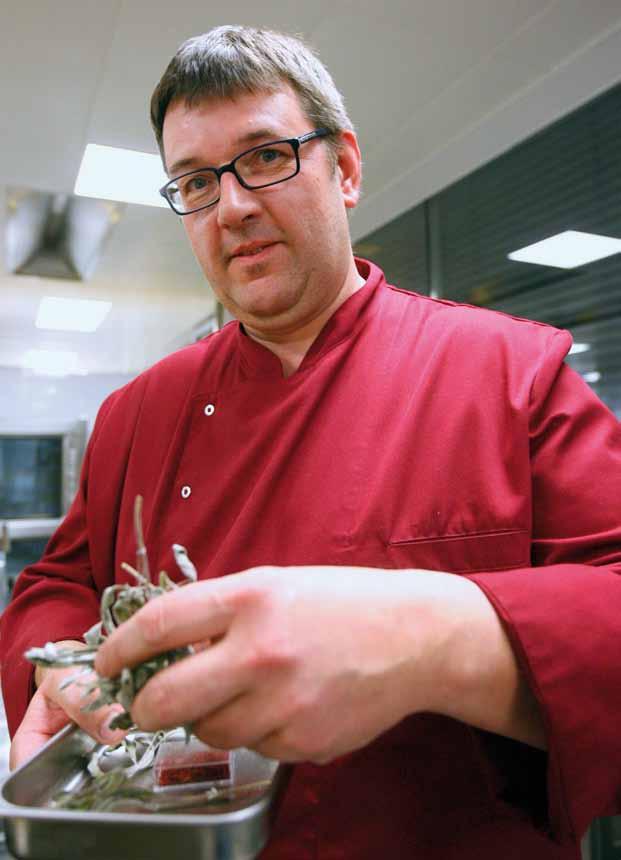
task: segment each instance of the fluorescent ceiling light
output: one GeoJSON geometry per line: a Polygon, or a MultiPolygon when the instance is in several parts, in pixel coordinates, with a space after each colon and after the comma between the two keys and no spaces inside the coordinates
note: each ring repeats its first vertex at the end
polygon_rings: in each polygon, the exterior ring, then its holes
{"type": "Polygon", "coordinates": [[[580,354],[589,351],[591,348],[591,344],[587,343],[574,342],[571,347],[569,351],[569,355],[580,354]]]}
{"type": "Polygon", "coordinates": [[[586,382],[592,384],[598,382],[601,378],[601,373],[597,371],[592,371],[583,374],[583,377],[586,382]]]}
{"type": "Polygon", "coordinates": [[[568,269],[574,268],[612,255],[621,252],[621,239],[577,231],[568,230],[508,254],[509,259],[516,261],[568,269]]]}
{"type": "Polygon", "coordinates": [[[169,179],[164,172],[159,156],[147,153],[88,143],[83,156],[74,191],[78,195],[146,205],[169,207],[157,190],[169,179]]]}
{"type": "Polygon", "coordinates": [[[36,328],[69,331],[94,332],[100,325],[106,317],[111,307],[110,302],[52,297],[44,297],[40,303],[35,323],[36,328]]]}
{"type": "Polygon", "coordinates": [[[36,374],[50,376],[64,376],[78,373],[78,358],[77,353],[68,351],[54,350],[44,350],[32,349],[25,352],[23,362],[23,366],[31,370],[36,374]]]}

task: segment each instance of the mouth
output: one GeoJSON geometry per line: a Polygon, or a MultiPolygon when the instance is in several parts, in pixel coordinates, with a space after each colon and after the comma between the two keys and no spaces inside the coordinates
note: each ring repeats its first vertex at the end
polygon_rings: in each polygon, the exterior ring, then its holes
{"type": "Polygon", "coordinates": [[[266,242],[264,243],[254,243],[239,247],[233,251],[229,258],[229,262],[236,260],[241,262],[246,261],[256,261],[260,258],[266,257],[271,250],[278,243],[272,242],[266,242]]]}

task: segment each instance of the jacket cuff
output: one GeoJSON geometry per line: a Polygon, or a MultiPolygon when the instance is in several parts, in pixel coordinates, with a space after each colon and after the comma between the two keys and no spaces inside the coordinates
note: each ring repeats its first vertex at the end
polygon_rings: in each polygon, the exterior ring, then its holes
{"type": "MultiPolygon", "coordinates": [[[[621,638],[621,576],[611,568],[560,564],[552,566],[470,574],[466,577],[481,588],[495,609],[507,633],[519,665],[540,707],[548,745],[545,793],[539,792],[547,804],[547,822],[540,822],[559,843],[580,839],[594,817],[618,814],[621,801],[621,734],[618,730],[618,716],[621,712],[621,662],[618,657],[621,638]]],[[[518,751],[513,776],[500,781],[510,790],[520,766],[518,751]]],[[[497,750],[490,758],[498,766],[497,750]]]]}

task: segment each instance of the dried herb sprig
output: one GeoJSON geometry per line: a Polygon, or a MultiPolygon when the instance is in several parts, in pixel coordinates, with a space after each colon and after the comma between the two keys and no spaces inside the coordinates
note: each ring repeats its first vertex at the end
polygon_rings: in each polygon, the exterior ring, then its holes
{"type": "Polygon", "coordinates": [[[168,737],[176,735],[177,730],[170,731],[159,731],[154,733],[135,731],[128,733],[121,742],[113,746],[105,745],[99,746],[91,756],[86,769],[92,777],[97,778],[110,771],[110,767],[104,771],[101,767],[101,763],[109,756],[113,756],[120,749],[130,764],[124,765],[115,762],[114,769],[124,772],[128,779],[137,773],[148,768],[152,767],[156,754],[160,746],[168,737]]]}
{"type": "Polygon", "coordinates": [[[201,791],[164,796],[149,789],[141,788],[132,784],[129,777],[120,769],[113,769],[96,777],[81,789],[62,792],[53,799],[52,807],[56,809],[90,811],[111,811],[127,803],[139,806],[141,811],[155,813],[171,812],[191,808],[199,808],[207,804],[220,803],[239,799],[263,792],[271,786],[271,780],[266,779],[238,786],[210,787],[201,791]]]}
{"type": "MultiPolygon", "coordinates": [[[[79,667],[82,671],[63,682],[64,686],[79,681],[80,674],[92,672],[98,648],[115,629],[151,600],[179,587],[163,570],[159,573],[157,585],[151,581],[148,557],[144,541],[142,525],[142,497],[137,495],[134,508],[134,530],[136,542],[136,568],[124,562],[120,565],[134,579],[136,584],[117,584],[107,587],[103,592],[100,605],[100,620],[84,634],[85,648],[79,650],[49,642],[41,648],[30,648],[24,656],[34,664],[48,668],[79,667]]],[[[134,698],[153,675],[193,653],[191,645],[167,651],[131,668],[125,667],[116,678],[107,678],[97,675],[85,685],[85,696],[98,695],[82,709],[92,711],[109,704],[120,703],[125,709],[110,722],[110,728],[129,729],[133,727],[130,711],[134,698]]],[[[174,543],[173,552],[177,564],[187,583],[196,581],[197,573],[184,547],[174,543]]]]}
{"type": "MultiPolygon", "coordinates": [[[[116,678],[106,678],[93,673],[97,650],[109,635],[149,601],[179,587],[164,571],[159,572],[157,584],[152,582],[142,526],[142,496],[137,496],[134,508],[134,529],[136,544],[136,567],[123,562],[121,566],[132,578],[135,584],[114,584],[105,589],[100,602],[100,620],[84,633],[85,648],[79,650],[49,642],[42,647],[29,649],[24,656],[33,663],[48,668],[76,667],[78,671],[63,682],[62,687],[75,683],[84,688],[84,696],[90,699],[82,710],[91,712],[107,704],[120,703],[125,709],[110,722],[111,728],[128,729],[128,734],[115,746],[99,745],[91,755],[86,768],[90,777],[83,787],[60,792],[52,801],[52,808],[74,810],[108,811],[128,803],[146,812],[171,811],[235,799],[265,790],[270,784],[269,779],[237,787],[211,787],[205,790],[166,798],[133,782],[133,777],[141,771],[152,767],[157,752],[162,743],[178,731],[148,733],[138,731],[131,718],[130,711],[135,696],[154,674],[193,653],[191,646],[169,650],[131,668],[125,667],[116,678]]],[[[172,548],[175,560],[185,580],[181,585],[197,581],[197,572],[184,547],[175,543],[172,548]]],[[[190,727],[185,726],[186,741],[190,735],[190,727]]]]}

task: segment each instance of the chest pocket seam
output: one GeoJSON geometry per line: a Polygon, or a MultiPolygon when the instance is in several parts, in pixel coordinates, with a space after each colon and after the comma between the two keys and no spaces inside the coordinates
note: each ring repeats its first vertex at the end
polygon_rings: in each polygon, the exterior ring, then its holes
{"type": "Polygon", "coordinates": [[[483,571],[502,571],[530,565],[528,548],[530,544],[528,529],[499,529],[425,537],[402,538],[388,541],[388,549],[407,551],[411,547],[413,562],[418,561],[417,567],[449,571],[456,574],[483,571]],[[472,563],[465,565],[455,563],[457,557],[461,556],[460,549],[470,556],[472,563]],[[511,541],[510,538],[523,538],[519,541],[511,541]],[[492,550],[491,556],[487,557],[487,551],[492,550]],[[492,547],[495,538],[496,547],[492,547]],[[490,558],[496,559],[490,564],[490,558]],[[484,563],[482,555],[486,556],[484,563]]]}
{"type": "Polygon", "coordinates": [[[424,536],[409,538],[402,538],[389,541],[389,546],[407,545],[417,543],[423,543],[442,542],[454,540],[464,540],[496,535],[501,535],[528,534],[528,530],[524,528],[518,529],[498,529],[470,532],[452,533],[431,537],[424,536]]]}

